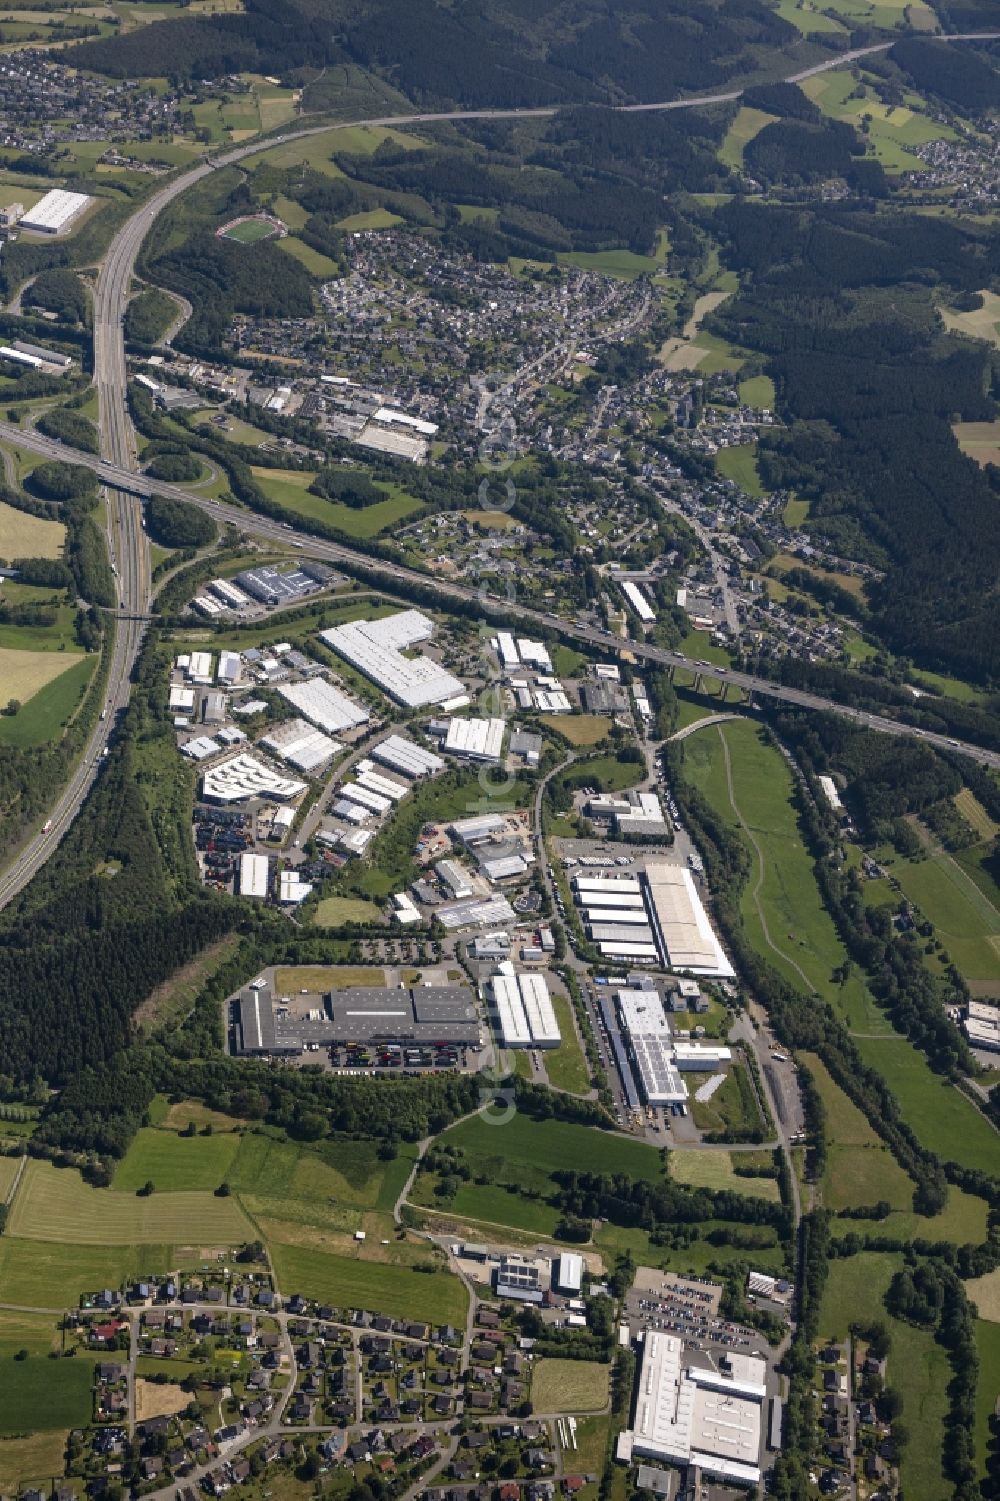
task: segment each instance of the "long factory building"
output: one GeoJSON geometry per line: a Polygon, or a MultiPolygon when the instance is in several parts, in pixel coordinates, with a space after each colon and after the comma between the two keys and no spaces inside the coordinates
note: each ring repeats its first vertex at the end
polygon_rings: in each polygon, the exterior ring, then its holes
{"type": "Polygon", "coordinates": [[[572,881],[574,895],[590,937],[604,958],[654,963],[658,959],[665,967],[711,978],[732,978],[734,973],[709,920],[689,869],[678,864],[660,860],[650,861],[640,876],[578,874],[572,881]]]}
{"type": "Polygon", "coordinates": [[[766,1363],[759,1357],[733,1352],[722,1356],[717,1367],[711,1369],[698,1363],[703,1357],[686,1352],[682,1338],[662,1331],[645,1331],[633,1426],[618,1436],[617,1457],[626,1463],[639,1456],[701,1471],[704,1476],[723,1483],[755,1488],[759,1483],[764,1401],[766,1397],[766,1363]]]}
{"type": "Polygon", "coordinates": [[[487,988],[495,1015],[501,1045],[506,1048],[554,1048],[560,1044],[561,1035],[544,975],[527,972],[516,975],[512,962],[503,961],[488,982],[487,988]]]}
{"type": "Polygon", "coordinates": [[[377,1045],[426,1046],[442,1045],[478,1049],[483,1043],[482,1023],[471,990],[458,986],[420,986],[408,988],[361,987],[329,992],[315,1008],[295,1015],[289,1002],[273,995],[265,983],[256,982],[240,995],[235,1007],[236,1051],[243,1055],[276,1056],[298,1054],[312,1044],[320,1047],[377,1045]]]}

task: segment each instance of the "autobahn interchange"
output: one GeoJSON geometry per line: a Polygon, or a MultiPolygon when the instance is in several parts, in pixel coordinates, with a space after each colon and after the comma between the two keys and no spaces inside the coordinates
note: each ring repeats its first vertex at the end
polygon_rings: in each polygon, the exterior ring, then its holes
{"type": "MultiPolygon", "coordinates": [[[[107,489],[109,547],[118,573],[122,607],[116,623],[107,680],[106,709],[42,831],[27,840],[0,878],[0,908],[12,900],[53,852],[78,813],[99,769],[118,712],[128,704],[131,677],[141,646],[151,602],[149,555],[141,520],[141,498],[153,489],[138,473],[135,437],[127,405],[127,371],[123,324],[139,250],[157,217],[170,203],[209,173],[291,141],[358,125],[403,127],[452,121],[555,116],[558,106],[536,108],[463,110],[413,113],[310,125],[236,146],[174,177],[141,206],[114,235],[101,265],[94,297],[94,379],[98,390],[101,457],[83,454],[11,424],[0,421],[0,439],[53,459],[71,460],[95,468],[107,489]]],[[[444,597],[480,602],[485,613],[508,614],[524,622],[547,627],[565,638],[617,654],[626,643],[609,633],[563,621],[539,611],[391,564],[253,513],[165,484],[156,484],[157,491],[173,495],[246,532],[276,540],[295,540],[314,557],[385,574],[389,588],[393,579],[408,578],[444,597]]],[[[626,644],[634,657],[661,666],[695,668],[702,676],[731,682],[747,693],[838,714],[887,733],[914,736],[965,755],[989,767],[1000,768],[1000,754],[911,727],[748,674],[693,663],[681,655],[634,641],[626,644]]],[[[698,97],[616,107],[626,113],[667,111],[734,101],[744,91],[736,90],[698,97]]],[[[889,49],[891,40],[852,50],[787,76],[785,82],[797,82],[889,49]]],[[[934,39],[943,43],[1000,39],[1000,31],[960,33],[934,39]]]]}

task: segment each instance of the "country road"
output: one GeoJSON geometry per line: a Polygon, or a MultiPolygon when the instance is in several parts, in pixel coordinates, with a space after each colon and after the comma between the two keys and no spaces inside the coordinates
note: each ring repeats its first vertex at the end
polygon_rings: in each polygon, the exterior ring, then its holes
{"type": "MultiPolygon", "coordinates": [[[[150,566],[139,497],[151,488],[138,476],[135,437],[127,407],[127,375],[123,323],[139,249],[158,216],[182,193],[212,172],[299,138],[366,125],[405,127],[438,122],[555,116],[560,106],[419,112],[304,126],[233,147],[172,178],[137,209],[112,239],[100,268],[94,299],[94,369],[99,398],[101,456],[97,460],[8,423],[0,423],[0,438],[49,457],[87,463],[97,469],[107,487],[109,549],[118,572],[122,609],[114,627],[105,708],[85,749],[50,814],[45,829],[25,841],[0,879],[0,908],[13,900],[57,847],[74,820],[96,778],[117,715],[128,703],[131,679],[146,628],[151,596],[150,566]]],[[[383,563],[335,543],[325,542],[244,510],[214,502],[176,487],[159,485],[156,489],[175,495],[248,532],[286,541],[294,537],[313,557],[364,566],[391,579],[408,576],[445,597],[478,600],[478,592],[383,563]]],[[[841,707],[828,700],[734,672],[728,676],[743,691],[845,715],[867,726],[896,734],[924,734],[884,718],[841,707]]],[[[485,614],[505,609],[523,620],[549,626],[560,635],[616,654],[622,643],[615,637],[487,597],[482,601],[485,614]]],[[[844,52],[785,78],[796,83],[889,49],[891,40],[844,52]]],[[[704,96],[617,107],[627,113],[686,109],[738,99],[742,89],[704,96]]],[[[1000,755],[926,733],[928,742],[957,750],[990,767],[1000,768],[1000,755]]],[[[668,666],[692,666],[684,657],[634,642],[629,648],[637,658],[668,666]]],[[[1000,39],[1000,31],[959,33],[934,39],[942,43],[1000,39]]],[[[721,677],[720,670],[697,664],[704,677],[721,677]]]]}

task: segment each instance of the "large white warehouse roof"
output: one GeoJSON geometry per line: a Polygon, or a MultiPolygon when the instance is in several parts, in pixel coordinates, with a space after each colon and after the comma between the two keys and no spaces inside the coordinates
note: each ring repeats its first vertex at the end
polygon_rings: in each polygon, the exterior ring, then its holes
{"type": "Polygon", "coordinates": [[[393,733],[369,752],[372,758],[411,777],[431,775],[444,769],[445,763],[440,757],[402,736],[393,733]]]}
{"type": "Polygon", "coordinates": [[[366,723],[369,717],[367,710],[359,706],[327,680],[318,678],[305,682],[279,685],[278,692],[308,720],[322,730],[335,733],[366,723]]]}
{"type": "Polygon", "coordinates": [[[448,729],[443,749],[453,755],[494,762],[500,760],[505,724],[501,718],[452,718],[448,723],[448,729]]]}
{"type": "Polygon", "coordinates": [[[49,233],[57,233],[68,225],[71,221],[90,201],[90,196],[56,188],[45,194],[36,205],[22,216],[20,223],[22,228],[49,233]]]}
{"type": "Polygon", "coordinates": [[[665,861],[655,861],[648,864],[645,871],[646,889],[651,918],[664,961],[672,968],[710,976],[733,978],[734,972],[712,928],[688,869],[665,861]]]}
{"type": "Polygon", "coordinates": [[[338,742],[330,738],[299,717],[276,726],[261,738],[260,745],[277,753],[279,757],[302,771],[309,772],[323,765],[341,748],[338,742]]]}
{"type": "Polygon", "coordinates": [[[464,685],[432,658],[422,655],[407,658],[402,652],[433,635],[433,623],[417,610],[406,610],[378,620],[353,622],[321,632],[321,639],[399,703],[412,708],[441,703],[465,694],[464,685]]]}

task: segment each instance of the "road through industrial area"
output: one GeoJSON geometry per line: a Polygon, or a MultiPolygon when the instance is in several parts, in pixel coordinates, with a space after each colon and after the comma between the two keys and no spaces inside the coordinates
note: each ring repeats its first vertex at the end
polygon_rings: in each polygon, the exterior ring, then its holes
{"type": "MultiPolygon", "coordinates": [[[[70,459],[96,468],[106,487],[107,535],[120,590],[121,610],[114,624],[105,706],[85,750],[42,829],[22,846],[0,879],[0,908],[12,901],[54,851],[76,817],[97,774],[117,716],[128,702],[132,673],[142,642],[151,602],[149,554],[142,522],[140,498],[152,489],[139,475],[134,431],[127,406],[127,374],[123,322],[138,253],[155,220],[172,201],[208,174],[292,140],[359,125],[401,127],[448,121],[554,116],[557,107],[530,109],[427,112],[311,125],[234,147],[173,178],[136,211],[115,235],[101,264],[94,300],[94,376],[99,395],[101,458],[77,452],[13,424],[0,421],[0,440],[54,459],[70,459]]],[[[620,638],[454,584],[444,582],[296,530],[292,536],[313,556],[346,566],[359,565],[386,577],[387,587],[405,578],[448,598],[481,603],[485,613],[503,614],[553,630],[563,637],[617,654],[624,644],[620,638]]],[[[942,748],[954,749],[988,766],[1000,768],[1000,754],[915,729],[743,673],[692,663],[680,654],[630,642],[627,649],[639,660],[670,667],[695,667],[703,677],[730,681],[747,694],[778,698],[795,705],[832,711],[887,733],[917,735],[942,748]]],[[[158,492],[170,493],[251,534],[288,542],[290,527],[244,509],[215,502],[171,485],[156,485],[158,492]]],[[[888,49],[891,41],[849,51],[786,77],[793,83],[888,49]]],[[[626,112],[657,112],[736,100],[739,91],[623,107],[626,112]]],[[[1000,32],[976,32],[937,38],[943,42],[1000,39],[1000,32]]]]}

